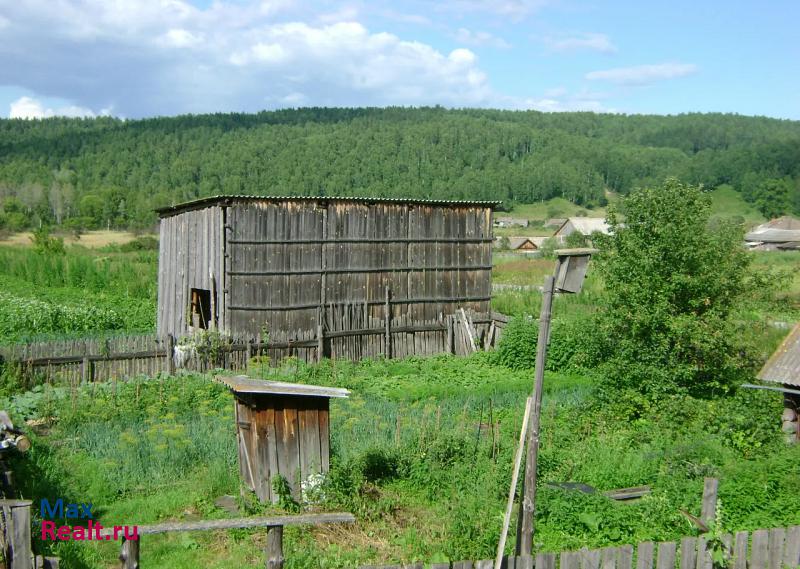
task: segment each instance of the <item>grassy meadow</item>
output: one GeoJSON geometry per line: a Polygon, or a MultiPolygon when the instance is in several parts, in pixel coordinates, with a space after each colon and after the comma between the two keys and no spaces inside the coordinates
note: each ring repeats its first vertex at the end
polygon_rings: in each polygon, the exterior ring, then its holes
{"type": "MultiPolygon", "coordinates": [[[[488,558],[493,556],[499,534],[524,403],[532,388],[532,344],[524,332],[498,350],[461,358],[447,356],[307,365],[290,359],[275,368],[253,359],[249,373],[255,377],[349,388],[350,399],[331,401],[331,466],[322,497],[314,503],[282,505],[289,511],[352,511],[358,520],[352,527],[287,528],[284,549],[288,568],[341,568],[372,564],[488,558]]],[[[570,325],[587,321],[604,295],[602,278],[590,271],[581,295],[557,295],[545,388],[535,542],[538,550],[556,551],[698,535],[685,513],[698,515],[705,475],[721,478],[719,519],[725,532],[800,524],[800,445],[786,446],[780,429],[781,395],[745,389],[712,400],[673,395],[644,409],[599,402],[598,391],[605,379],[595,371],[561,366],[571,343],[570,325]],[[653,493],[634,503],[617,503],[601,495],[562,490],[554,484],[579,481],[600,491],[649,484],[653,493]]],[[[73,386],[48,384],[23,393],[15,390],[13,373],[5,370],[0,403],[18,424],[28,421],[34,449],[12,461],[23,497],[60,497],[77,502],[92,501],[103,525],[218,518],[232,515],[214,504],[223,494],[237,497],[241,515],[280,511],[240,497],[232,396],[207,376],[190,374],[73,386]]],[[[94,248],[69,244],[64,254],[45,253],[28,246],[0,246],[0,342],[88,334],[151,331],[154,325],[158,256],[151,243],[137,241],[94,248]]],[[[143,566],[176,569],[200,567],[263,567],[264,530],[232,530],[147,536],[142,543],[143,566]]],[[[800,320],[800,253],[752,253],[756,268],[781,272],[779,291],[742,307],[736,314],[764,360],[786,333],[785,324],[800,320]]],[[[536,288],[553,269],[553,260],[497,254],[493,282],[534,287],[495,294],[492,307],[524,323],[539,314],[540,295],[536,288]]],[[[85,569],[117,566],[118,543],[66,542],[55,545],[35,541],[37,552],[59,555],[63,567],[85,569]]],[[[723,190],[713,198],[724,215],[744,215],[723,190]]],[[[544,218],[547,212],[528,208],[522,217],[544,218]]]]}

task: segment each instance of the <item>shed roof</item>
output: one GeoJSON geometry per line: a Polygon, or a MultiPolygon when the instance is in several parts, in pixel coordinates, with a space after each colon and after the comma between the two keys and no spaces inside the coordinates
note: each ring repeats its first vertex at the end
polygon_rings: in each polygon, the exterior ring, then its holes
{"type": "Polygon", "coordinates": [[[283,395],[336,398],[347,398],[351,392],[347,389],[301,384],[270,381],[252,378],[243,375],[235,376],[220,375],[215,377],[216,381],[224,384],[235,393],[249,393],[283,395]]]}
{"type": "Polygon", "coordinates": [[[764,381],[800,386],[800,323],[798,323],[775,351],[758,374],[758,378],[764,381]]]}
{"type": "Polygon", "coordinates": [[[270,201],[304,201],[337,202],[382,203],[456,206],[480,206],[493,208],[500,205],[499,201],[442,200],[410,198],[360,197],[297,196],[266,196],[244,195],[216,195],[154,210],[162,217],[219,204],[228,205],[239,202],[270,201]]]}
{"type": "Polygon", "coordinates": [[[588,236],[595,232],[606,234],[610,234],[610,227],[606,222],[604,218],[578,217],[570,217],[565,220],[557,230],[556,233],[557,235],[567,223],[571,223],[576,230],[582,234],[588,236]]]}
{"type": "Polygon", "coordinates": [[[749,242],[783,243],[800,241],[800,230],[779,229],[769,228],[763,228],[762,225],[745,235],[745,241],[749,242]]]}
{"type": "Polygon", "coordinates": [[[527,242],[531,243],[534,247],[538,248],[539,247],[538,243],[537,245],[531,237],[509,237],[509,248],[513,250],[513,249],[517,249],[524,245],[527,242]]]}

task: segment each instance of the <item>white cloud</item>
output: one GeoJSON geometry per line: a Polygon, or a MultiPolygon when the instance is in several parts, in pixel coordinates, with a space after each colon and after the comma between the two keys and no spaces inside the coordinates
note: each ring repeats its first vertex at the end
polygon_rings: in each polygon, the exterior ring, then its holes
{"type": "Polygon", "coordinates": [[[419,105],[478,106],[491,104],[495,97],[474,53],[464,48],[447,53],[419,41],[409,41],[394,34],[371,30],[357,21],[336,21],[357,14],[346,10],[326,17],[331,24],[304,13],[305,7],[284,0],[239,2],[216,0],[203,10],[181,0],[142,0],[135,2],[95,0],[33,0],[8,4],[3,13],[12,22],[0,45],[0,60],[4,61],[2,83],[76,102],[84,110],[111,107],[128,117],[221,111],[255,111],[267,106],[306,105],[419,105]]]}
{"type": "MultiPolygon", "coordinates": [[[[10,103],[9,118],[34,119],[40,119],[58,116],[67,117],[94,117],[98,115],[91,110],[83,107],[71,105],[55,108],[47,108],[39,101],[30,97],[24,96],[10,103]]],[[[99,114],[109,114],[110,109],[105,109],[99,114]]]]}
{"type": "Polygon", "coordinates": [[[598,33],[586,33],[565,37],[552,38],[552,37],[545,38],[545,42],[552,51],[561,52],[569,52],[587,50],[603,53],[615,53],[617,49],[607,35],[598,33]]]}
{"type": "Polygon", "coordinates": [[[672,63],[664,63],[660,64],[644,65],[595,71],[586,74],[586,80],[603,80],[625,85],[646,85],[657,81],[682,77],[695,73],[698,69],[695,64],[672,63]]]}
{"type": "Polygon", "coordinates": [[[187,30],[178,28],[174,28],[167,31],[161,38],[164,45],[178,48],[191,47],[195,46],[202,41],[202,36],[191,32],[187,30]]]}
{"type": "Polygon", "coordinates": [[[452,36],[457,42],[473,46],[486,46],[505,49],[512,47],[508,42],[485,31],[473,31],[462,27],[457,30],[452,36]]]}

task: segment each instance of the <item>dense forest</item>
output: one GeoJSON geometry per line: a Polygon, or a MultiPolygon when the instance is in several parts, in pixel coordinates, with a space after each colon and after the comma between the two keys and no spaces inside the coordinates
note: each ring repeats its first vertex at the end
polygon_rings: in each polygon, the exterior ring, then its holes
{"type": "Polygon", "coordinates": [[[90,119],[0,120],[0,230],[13,231],[44,225],[61,225],[71,229],[114,228],[146,228],[155,222],[154,208],[215,194],[391,196],[395,197],[502,200],[505,208],[560,196],[587,208],[605,205],[607,191],[625,194],[635,187],[657,184],[669,175],[710,188],[730,184],[767,217],[800,212],[800,122],[722,114],[691,114],[670,116],[521,112],[493,110],[450,110],[438,108],[337,109],[313,108],[244,114],[193,115],[142,120],[90,119]]]}

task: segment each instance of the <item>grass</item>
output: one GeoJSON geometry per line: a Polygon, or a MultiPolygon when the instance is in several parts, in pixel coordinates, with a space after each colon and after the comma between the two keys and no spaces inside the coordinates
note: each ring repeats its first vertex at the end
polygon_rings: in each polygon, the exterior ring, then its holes
{"type": "MultiPolygon", "coordinates": [[[[531,370],[513,371],[494,364],[490,354],[480,353],[470,358],[441,357],[355,363],[328,361],[316,367],[289,361],[280,369],[252,368],[251,375],[269,374],[284,380],[349,387],[352,397],[331,402],[332,465],[323,509],[353,511],[358,519],[355,526],[286,530],[287,568],[356,566],[360,564],[488,558],[496,545],[524,400],[531,388],[531,370]]],[[[785,447],[777,425],[782,400],[775,394],[751,391],[712,401],[675,399],[631,422],[621,410],[594,404],[593,387],[601,378],[548,372],[544,400],[539,499],[537,505],[537,549],[552,550],[671,539],[695,533],[680,509],[698,514],[704,476],[719,476],[724,529],[751,529],[800,523],[799,471],[800,447],[785,447]],[[635,504],[617,504],[605,498],[549,488],[547,482],[581,481],[602,490],[644,484],[652,485],[652,495],[635,504]]],[[[93,501],[104,525],[225,517],[213,501],[222,494],[239,495],[231,394],[203,376],[186,376],[64,388],[45,388],[1,402],[17,417],[56,417],[51,427],[35,436],[32,453],[15,461],[24,496],[35,498],[62,496],[71,500],[93,501]]],[[[149,536],[142,546],[143,562],[150,567],[261,567],[264,531],[225,531],[149,536]]],[[[63,543],[53,549],[69,567],[106,567],[116,562],[117,543],[63,543]]]]}
{"type": "Polygon", "coordinates": [[[740,217],[744,221],[746,225],[751,226],[762,223],[766,220],[763,216],[753,205],[746,202],[742,199],[741,194],[728,185],[722,185],[710,192],[712,203],[712,211],[715,216],[727,218],[740,217]]]}

